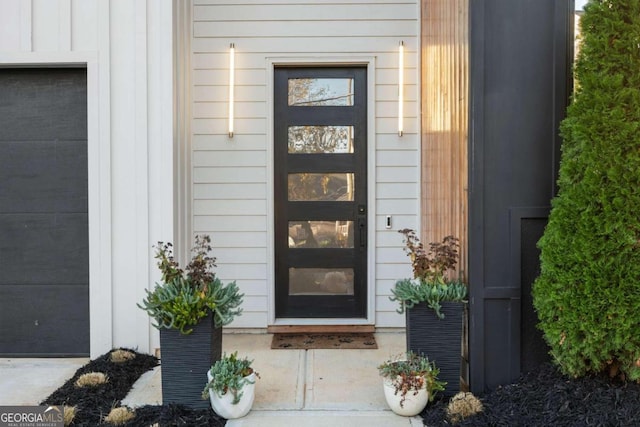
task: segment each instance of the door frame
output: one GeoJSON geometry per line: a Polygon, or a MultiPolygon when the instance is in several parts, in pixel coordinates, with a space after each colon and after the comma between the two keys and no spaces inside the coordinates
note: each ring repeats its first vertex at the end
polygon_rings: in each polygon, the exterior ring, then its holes
{"type": "Polygon", "coordinates": [[[310,55],[308,56],[282,57],[268,57],[266,61],[266,100],[267,104],[266,125],[267,136],[266,140],[267,164],[266,180],[267,216],[267,297],[268,325],[375,325],[375,287],[376,217],[375,200],[376,180],[375,167],[376,163],[375,152],[375,57],[362,57],[327,55],[328,56],[310,55]],[[319,319],[301,318],[287,318],[277,319],[275,315],[275,239],[273,226],[275,218],[274,193],[274,152],[273,148],[274,140],[274,69],[279,66],[297,66],[302,67],[325,66],[345,67],[354,66],[365,66],[367,75],[367,178],[368,182],[367,195],[368,214],[367,219],[367,307],[365,319],[342,318],[323,318],[319,319]]]}

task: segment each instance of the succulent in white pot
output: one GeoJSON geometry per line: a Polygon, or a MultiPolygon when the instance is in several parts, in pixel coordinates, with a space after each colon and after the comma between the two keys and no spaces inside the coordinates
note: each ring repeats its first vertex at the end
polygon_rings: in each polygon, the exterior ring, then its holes
{"type": "Polygon", "coordinates": [[[430,362],[426,356],[416,354],[411,351],[405,354],[386,361],[378,367],[379,372],[383,379],[383,389],[387,403],[394,413],[403,416],[414,416],[420,413],[435,396],[438,391],[444,390],[445,383],[437,379],[439,371],[434,362],[430,362]]]}
{"type": "Polygon", "coordinates": [[[239,359],[236,351],[230,355],[224,354],[221,359],[215,362],[207,373],[208,381],[203,391],[203,398],[209,397],[213,410],[219,415],[228,419],[233,419],[245,416],[252,407],[255,395],[255,384],[258,374],[251,366],[253,361],[246,358],[239,359]]]}

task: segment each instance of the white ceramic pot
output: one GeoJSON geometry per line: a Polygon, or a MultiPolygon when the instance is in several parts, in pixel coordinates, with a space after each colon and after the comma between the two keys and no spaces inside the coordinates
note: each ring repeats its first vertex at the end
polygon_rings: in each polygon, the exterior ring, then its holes
{"type": "Polygon", "coordinates": [[[403,402],[401,392],[395,393],[394,381],[383,377],[383,384],[384,394],[388,405],[393,412],[402,416],[414,416],[420,413],[426,406],[428,402],[428,393],[426,386],[420,389],[415,396],[413,390],[409,391],[405,396],[404,401],[403,402]]]}
{"type": "MultiPolygon", "coordinates": [[[[221,396],[213,390],[209,390],[210,401],[213,409],[217,414],[227,419],[233,419],[240,418],[248,414],[251,409],[255,395],[255,383],[256,377],[255,372],[246,377],[252,382],[249,384],[244,384],[242,391],[243,395],[237,404],[233,404],[233,393],[229,392],[221,396]]],[[[208,380],[211,381],[212,377],[208,371],[207,374],[208,380]]]]}

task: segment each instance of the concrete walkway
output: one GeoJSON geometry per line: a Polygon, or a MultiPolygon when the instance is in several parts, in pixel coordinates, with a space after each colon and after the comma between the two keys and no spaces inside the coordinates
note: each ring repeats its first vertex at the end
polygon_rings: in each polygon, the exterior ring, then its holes
{"type": "MultiPolygon", "coordinates": [[[[256,396],[252,410],[246,417],[228,422],[227,427],[315,426],[350,427],[354,426],[389,427],[423,426],[420,417],[408,418],[395,415],[387,407],[382,390],[381,380],[376,367],[389,357],[402,353],[405,347],[405,333],[375,333],[379,348],[374,350],[270,350],[271,334],[225,334],[223,338],[223,350],[229,353],[237,350],[239,356],[254,359],[253,365],[260,375],[256,385],[256,396]]],[[[77,368],[85,364],[88,359],[0,359],[0,405],[17,405],[36,404],[45,398],[75,372],[77,368]]],[[[161,367],[157,368],[141,376],[122,404],[132,407],[161,404],[161,367]]]]}
{"type": "Polygon", "coordinates": [[[26,406],[37,405],[65,383],[78,369],[89,362],[89,358],[53,358],[49,359],[39,358],[0,358],[0,406],[26,406]]]}

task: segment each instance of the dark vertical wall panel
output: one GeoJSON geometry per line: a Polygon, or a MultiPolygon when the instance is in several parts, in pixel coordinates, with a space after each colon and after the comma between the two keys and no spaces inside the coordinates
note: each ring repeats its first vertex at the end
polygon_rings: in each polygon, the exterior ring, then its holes
{"type": "Polygon", "coordinates": [[[18,356],[89,355],[89,313],[87,137],[87,108],[86,69],[34,69],[0,69],[0,272],[0,354],[18,356]]]}
{"type": "MultiPolygon", "coordinates": [[[[492,332],[485,335],[485,345],[489,348],[498,348],[505,347],[505,342],[509,344],[512,333],[512,310],[514,306],[511,300],[507,298],[484,298],[484,311],[493,314],[486,317],[485,326],[486,330],[490,330],[492,332]]],[[[494,388],[500,384],[500,379],[502,372],[509,369],[512,363],[510,351],[490,353],[490,363],[486,363],[487,388],[494,388]]],[[[472,372],[475,367],[471,365],[472,372]]]]}
{"type": "Polygon", "coordinates": [[[526,264],[529,271],[537,265],[536,252],[531,250],[531,231],[522,231],[523,224],[532,219],[545,221],[555,186],[559,145],[558,126],[565,113],[568,97],[570,60],[571,54],[573,0],[475,0],[470,3],[470,50],[471,70],[469,219],[470,347],[470,384],[473,391],[480,392],[511,381],[520,374],[522,365],[521,346],[531,340],[520,333],[536,331],[529,326],[522,328],[522,312],[527,313],[526,322],[532,322],[529,307],[523,306],[522,293],[531,289],[523,289],[522,264],[526,264]],[[523,260],[523,243],[528,248],[523,260]]]}

